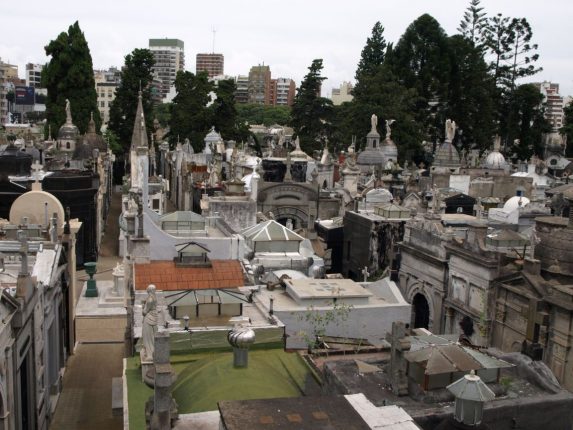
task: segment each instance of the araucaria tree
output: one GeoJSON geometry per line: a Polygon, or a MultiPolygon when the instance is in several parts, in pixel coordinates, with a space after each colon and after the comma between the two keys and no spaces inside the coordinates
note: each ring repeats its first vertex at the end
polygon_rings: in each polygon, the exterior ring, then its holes
{"type": "Polygon", "coordinates": [[[46,109],[47,126],[51,126],[51,130],[57,130],[65,123],[66,117],[65,111],[66,99],[70,101],[74,124],[79,128],[80,133],[86,133],[91,113],[93,113],[97,131],[101,125],[93,72],[92,60],[87,42],[77,20],[66,32],[62,32],[56,39],[51,41],[45,48],[45,54],[52,57],[42,72],[42,86],[47,88],[46,109]]]}
{"type": "Polygon", "coordinates": [[[301,146],[304,151],[311,152],[322,147],[325,139],[329,136],[331,131],[332,101],[326,98],[320,96],[321,84],[326,78],[320,75],[323,67],[322,59],[315,59],[309,68],[309,72],[304,78],[295,97],[291,113],[291,123],[297,136],[300,138],[301,146]]]}
{"type": "Polygon", "coordinates": [[[486,13],[480,5],[480,0],[471,0],[470,4],[466,10],[458,28],[458,32],[475,47],[481,49],[484,43],[484,32],[487,25],[487,18],[486,13]]]}
{"type": "Polygon", "coordinates": [[[148,134],[152,131],[153,117],[152,118],[153,107],[151,96],[151,85],[153,77],[152,70],[154,62],[153,56],[150,50],[146,49],[136,49],[125,57],[125,64],[121,72],[121,82],[116,91],[116,96],[110,107],[110,120],[108,125],[109,129],[117,136],[124,152],[129,151],[138,100],[138,93],[141,88],[142,94],[142,101],[148,134]]]}

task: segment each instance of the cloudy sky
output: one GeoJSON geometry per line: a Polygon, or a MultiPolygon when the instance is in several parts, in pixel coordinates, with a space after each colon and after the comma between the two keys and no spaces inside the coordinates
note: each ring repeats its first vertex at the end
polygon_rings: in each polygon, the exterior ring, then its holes
{"type": "MultiPolygon", "coordinates": [[[[24,3],[13,1],[1,3],[0,59],[19,65],[20,75],[24,78],[24,65],[29,62],[44,63],[48,61],[43,47],[77,19],[89,43],[95,69],[122,65],[125,55],[135,48],[147,47],[149,38],[178,38],[185,42],[186,70],[195,71],[195,54],[212,50],[213,32],[216,28],[215,51],[225,55],[225,73],[229,75],[246,74],[251,66],[261,63],[270,65],[273,77],[292,77],[299,83],[314,58],[324,58],[324,74],[329,79],[323,86],[323,95],[329,95],[332,87],[353,78],[360,53],[375,22],[379,19],[384,26],[386,41],[396,42],[409,24],[423,13],[432,14],[450,36],[455,33],[469,0],[355,0],[351,1],[327,0],[240,0],[197,1],[179,0],[101,0],[90,2],[79,0],[29,0],[24,3]]],[[[532,26],[534,43],[539,45],[540,59],[537,63],[545,69],[527,81],[547,80],[560,83],[562,95],[573,95],[573,47],[571,43],[571,19],[573,15],[573,1],[569,0],[482,0],[481,4],[489,15],[500,13],[512,17],[526,17],[532,26]]]]}

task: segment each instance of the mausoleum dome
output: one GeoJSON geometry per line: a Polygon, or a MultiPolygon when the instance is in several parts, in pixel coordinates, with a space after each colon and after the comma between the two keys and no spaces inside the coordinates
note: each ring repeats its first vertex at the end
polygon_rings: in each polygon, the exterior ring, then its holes
{"type": "Polygon", "coordinates": [[[530,203],[530,201],[527,197],[521,196],[514,196],[512,197],[506,201],[503,208],[505,212],[511,212],[520,207],[524,207],[530,203]]]}
{"type": "Polygon", "coordinates": [[[95,122],[93,118],[93,112],[89,121],[87,133],[84,136],[84,144],[87,144],[92,150],[97,149],[101,152],[107,152],[108,147],[103,137],[96,132],[96,126],[95,122]]]}
{"type": "Polygon", "coordinates": [[[445,140],[436,151],[433,164],[436,166],[451,167],[460,167],[460,157],[458,152],[454,145],[448,140],[445,140]]]}
{"type": "Polygon", "coordinates": [[[361,165],[383,165],[385,160],[384,154],[380,150],[367,148],[363,151],[359,153],[357,159],[357,163],[361,165]]]}
{"type": "Polygon", "coordinates": [[[488,155],[485,162],[485,167],[491,169],[501,169],[505,168],[507,164],[505,159],[503,155],[498,151],[494,150],[489,154],[488,155]]]}

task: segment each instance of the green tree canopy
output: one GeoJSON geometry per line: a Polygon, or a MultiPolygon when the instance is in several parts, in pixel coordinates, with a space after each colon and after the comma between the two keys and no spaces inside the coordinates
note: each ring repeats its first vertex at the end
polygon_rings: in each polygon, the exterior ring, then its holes
{"type": "Polygon", "coordinates": [[[524,84],[517,87],[509,99],[507,119],[502,125],[502,136],[506,136],[507,144],[514,144],[513,149],[520,160],[529,159],[533,154],[542,155],[542,140],[543,134],[551,131],[550,123],[544,118],[543,97],[538,88],[531,84],[524,84]]]}
{"type": "Polygon", "coordinates": [[[284,125],[288,124],[290,120],[291,108],[290,106],[275,106],[256,104],[237,104],[236,106],[238,117],[238,121],[242,123],[255,124],[261,124],[268,126],[275,124],[284,125]]]}
{"type": "Polygon", "coordinates": [[[125,63],[121,73],[121,82],[115,93],[116,96],[110,107],[110,119],[108,127],[114,134],[117,138],[124,152],[128,152],[130,147],[138,101],[138,95],[140,88],[142,92],[142,100],[147,130],[148,134],[152,132],[153,120],[153,105],[151,97],[151,85],[153,78],[152,69],[154,62],[153,56],[150,50],[146,49],[135,49],[125,57],[125,63]]]}
{"type": "Polygon", "coordinates": [[[323,68],[322,59],[315,59],[309,67],[308,72],[297,91],[291,113],[291,123],[298,138],[300,138],[302,149],[308,153],[312,153],[314,150],[321,149],[324,143],[324,139],[329,137],[331,132],[332,100],[320,96],[321,87],[322,81],[327,79],[320,74],[323,68]]]}
{"type": "Polygon", "coordinates": [[[449,45],[451,60],[448,100],[446,111],[446,116],[453,118],[460,126],[462,133],[458,133],[458,137],[465,148],[474,146],[482,151],[490,147],[495,129],[495,106],[494,102],[495,88],[493,80],[488,73],[488,67],[483,58],[482,51],[478,48],[468,39],[460,35],[456,35],[449,38],[449,45]]]}
{"type": "Polygon", "coordinates": [[[206,134],[213,124],[212,111],[207,105],[211,100],[210,92],[214,90],[213,84],[208,80],[208,76],[206,72],[201,72],[196,75],[187,71],[181,71],[177,73],[175,81],[175,87],[177,94],[174,99],[171,113],[170,126],[170,140],[172,144],[179,140],[189,139],[195,151],[201,151],[204,145],[203,142],[206,134]]]}
{"type": "Polygon", "coordinates": [[[437,21],[428,14],[424,14],[410,24],[392,51],[390,66],[393,73],[406,88],[412,88],[416,90],[419,97],[414,115],[419,122],[423,124],[427,135],[426,140],[434,141],[443,134],[444,112],[448,97],[448,88],[450,72],[450,60],[447,35],[437,21]]]}
{"type": "Polygon", "coordinates": [[[383,64],[387,46],[384,36],[383,37],[384,28],[378,20],[373,27],[371,37],[367,38],[366,44],[362,51],[360,60],[355,74],[356,84],[353,92],[355,97],[359,97],[364,93],[368,93],[370,89],[365,86],[363,81],[370,77],[374,76],[377,72],[379,67],[383,64]]]}
{"type": "Polygon", "coordinates": [[[45,134],[49,126],[54,130],[58,130],[66,121],[65,104],[67,98],[70,102],[74,123],[79,129],[80,133],[86,133],[92,112],[96,123],[96,131],[101,127],[101,121],[97,101],[91,54],[86,40],[77,20],[67,31],[60,33],[58,37],[45,46],[46,55],[52,57],[42,72],[42,86],[47,88],[48,95],[46,101],[46,115],[47,121],[45,134]]]}
{"type": "Polygon", "coordinates": [[[219,81],[216,90],[216,98],[211,107],[213,114],[213,123],[218,132],[227,140],[231,139],[238,142],[247,140],[249,133],[248,127],[245,123],[240,121],[236,107],[235,98],[236,85],[234,79],[228,79],[219,81]]]}

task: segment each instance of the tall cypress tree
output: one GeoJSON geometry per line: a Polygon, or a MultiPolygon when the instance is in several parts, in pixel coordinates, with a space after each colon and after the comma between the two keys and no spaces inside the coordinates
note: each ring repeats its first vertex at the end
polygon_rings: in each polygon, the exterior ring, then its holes
{"type": "Polygon", "coordinates": [[[97,104],[97,94],[95,88],[92,60],[87,42],[77,21],[69,27],[68,32],[62,32],[56,39],[51,41],[45,48],[46,55],[52,57],[42,72],[42,86],[47,88],[46,109],[47,126],[51,126],[51,130],[58,130],[66,121],[65,100],[69,99],[74,123],[79,129],[80,133],[86,133],[92,111],[96,125],[96,131],[102,125],[97,104]]]}
{"type": "Polygon", "coordinates": [[[360,97],[369,91],[364,82],[368,78],[374,76],[377,72],[379,68],[384,62],[385,54],[387,46],[384,36],[383,37],[384,28],[378,20],[373,27],[371,37],[367,38],[366,44],[363,49],[361,54],[361,58],[358,64],[355,77],[356,81],[356,85],[353,92],[355,97],[360,97]]]}
{"type": "Polygon", "coordinates": [[[315,59],[308,69],[309,71],[301,83],[294,100],[291,113],[291,123],[297,136],[300,138],[302,150],[311,152],[316,149],[320,149],[322,145],[320,141],[331,134],[332,101],[326,98],[320,96],[322,81],[327,79],[320,75],[323,67],[322,59],[315,59]]]}
{"type": "Polygon", "coordinates": [[[154,64],[153,56],[150,50],[146,49],[135,49],[125,57],[125,64],[121,72],[121,82],[116,91],[116,96],[110,107],[110,118],[108,126],[111,131],[113,131],[118,138],[124,152],[128,152],[129,150],[138,101],[138,94],[140,87],[142,91],[142,102],[148,135],[152,131],[153,119],[153,106],[151,98],[151,84],[153,79],[152,68],[154,64]]]}

